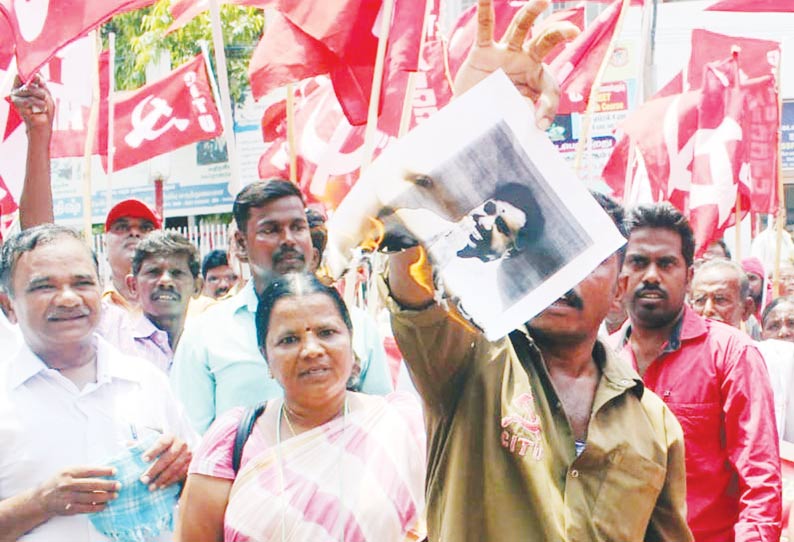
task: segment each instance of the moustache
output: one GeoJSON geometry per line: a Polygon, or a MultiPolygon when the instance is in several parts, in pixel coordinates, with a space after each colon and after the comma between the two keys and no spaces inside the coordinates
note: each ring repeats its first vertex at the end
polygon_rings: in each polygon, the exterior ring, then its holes
{"type": "Polygon", "coordinates": [[[584,309],[584,304],[582,299],[574,290],[570,290],[559,299],[573,308],[580,310],[584,309]]]}
{"type": "Polygon", "coordinates": [[[69,320],[89,316],[91,311],[86,306],[81,308],[69,309],[56,309],[47,315],[47,320],[69,320]]]}
{"type": "Polygon", "coordinates": [[[655,284],[645,284],[640,288],[635,291],[634,297],[637,298],[643,297],[645,294],[653,292],[659,294],[660,297],[665,298],[667,297],[666,291],[663,290],[659,285],[655,284]]]}
{"type": "Polygon", "coordinates": [[[278,264],[285,259],[289,258],[298,260],[305,263],[305,258],[303,254],[297,250],[293,248],[287,247],[283,247],[274,252],[272,256],[272,261],[274,265],[278,264]]]}
{"type": "Polygon", "coordinates": [[[150,296],[150,300],[155,301],[161,296],[166,295],[166,296],[174,298],[174,300],[179,301],[181,300],[181,295],[176,291],[171,289],[157,288],[150,296]]]}

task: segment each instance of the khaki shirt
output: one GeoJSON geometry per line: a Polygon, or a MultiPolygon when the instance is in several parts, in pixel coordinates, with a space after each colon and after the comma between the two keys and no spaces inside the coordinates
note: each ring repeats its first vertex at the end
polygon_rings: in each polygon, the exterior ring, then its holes
{"type": "Polygon", "coordinates": [[[110,282],[102,294],[102,301],[106,303],[114,305],[134,316],[142,315],[142,310],[139,304],[130,302],[120,293],[116,290],[111,281],[110,282]]]}
{"type": "Polygon", "coordinates": [[[442,307],[434,306],[422,311],[403,311],[389,298],[394,333],[424,404],[428,436],[427,517],[431,542],[492,542],[665,541],[685,542],[693,539],[686,524],[684,447],[681,427],[660,398],[644,388],[640,377],[627,365],[620,361],[599,342],[592,353],[602,372],[593,406],[585,450],[577,458],[571,428],[538,349],[524,332],[514,331],[509,338],[492,343],[449,319],[442,307]]]}

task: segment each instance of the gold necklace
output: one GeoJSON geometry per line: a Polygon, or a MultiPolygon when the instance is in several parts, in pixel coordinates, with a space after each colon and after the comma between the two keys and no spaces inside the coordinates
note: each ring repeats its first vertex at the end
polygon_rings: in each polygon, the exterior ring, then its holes
{"type": "Polygon", "coordinates": [[[297,435],[291,423],[289,413],[289,408],[285,406],[284,411],[284,418],[286,421],[289,429],[293,437],[297,435]]]}
{"type": "MultiPolygon", "coordinates": [[[[286,422],[292,436],[297,436],[297,433],[294,428],[291,422],[290,413],[290,408],[287,406],[285,400],[282,404],[283,410],[283,416],[286,422]]],[[[347,395],[342,408],[341,414],[346,415],[348,410],[347,395]]]]}

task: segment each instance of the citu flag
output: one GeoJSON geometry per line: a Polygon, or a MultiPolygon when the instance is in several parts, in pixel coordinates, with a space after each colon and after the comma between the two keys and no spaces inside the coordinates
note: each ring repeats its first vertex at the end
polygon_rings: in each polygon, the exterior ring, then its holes
{"type": "MultiPolygon", "coordinates": [[[[189,144],[219,136],[223,131],[220,117],[210,87],[203,55],[199,54],[192,60],[177,68],[161,79],[129,93],[119,95],[114,106],[114,141],[115,151],[114,168],[120,170],[189,144]]],[[[107,126],[106,119],[101,120],[101,126],[107,126]]]]}

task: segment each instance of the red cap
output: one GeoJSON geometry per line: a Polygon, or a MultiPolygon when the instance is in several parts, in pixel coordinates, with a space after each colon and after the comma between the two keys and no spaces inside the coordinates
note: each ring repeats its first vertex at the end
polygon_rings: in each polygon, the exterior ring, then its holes
{"type": "Polygon", "coordinates": [[[153,211],[142,201],[135,199],[128,199],[120,202],[112,207],[106,218],[105,227],[105,231],[109,231],[114,222],[123,217],[146,219],[152,222],[157,229],[161,228],[161,220],[154,211],[153,211]]]}

